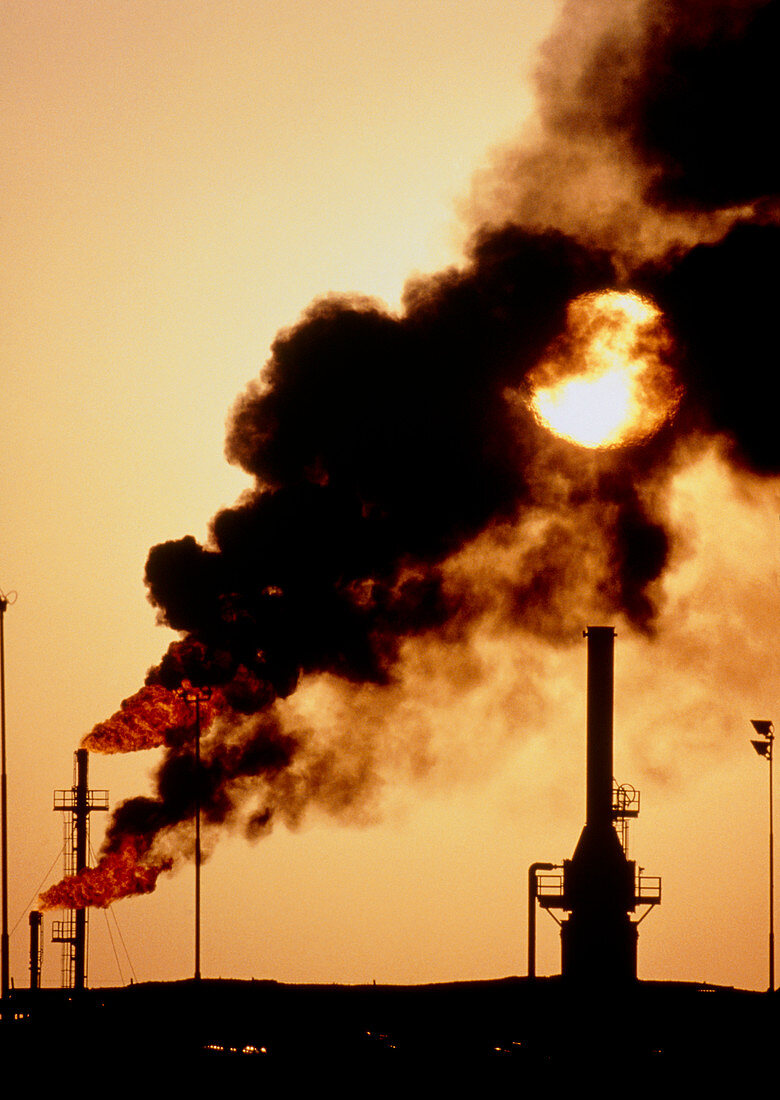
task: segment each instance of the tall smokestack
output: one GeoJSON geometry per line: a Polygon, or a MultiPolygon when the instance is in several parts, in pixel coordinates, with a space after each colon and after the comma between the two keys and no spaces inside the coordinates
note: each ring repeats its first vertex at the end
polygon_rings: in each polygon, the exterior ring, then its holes
{"type": "Polygon", "coordinates": [[[538,876],[539,869],[560,871],[560,865],[536,863],[529,868],[529,977],[535,977],[535,926],[534,907],[537,901],[547,910],[560,909],[570,914],[561,923],[562,975],[592,988],[623,985],[637,979],[637,922],[630,919],[637,906],[651,906],[661,903],[661,879],[637,875],[635,863],[628,859],[614,822],[621,823],[625,840],[627,819],[638,815],[639,795],[631,789],[632,797],[614,799],[613,758],[614,634],[613,627],[590,627],[585,633],[588,643],[587,682],[587,732],[586,821],[572,859],[563,862],[563,874],[538,876]]]}
{"type": "Polygon", "coordinates": [[[614,629],[610,627],[590,627],[585,633],[588,645],[587,668],[587,774],[586,823],[597,829],[612,828],[613,744],[614,648],[614,629]]]}
{"type": "Polygon", "coordinates": [[[570,915],[561,925],[563,975],[571,978],[612,982],[636,979],[637,930],[629,915],[636,905],[635,864],[627,859],[614,826],[612,801],[613,757],[614,630],[610,627],[589,627],[586,633],[588,648],[587,694],[587,769],[586,822],[572,858],[564,863],[563,893],[570,915]]]}

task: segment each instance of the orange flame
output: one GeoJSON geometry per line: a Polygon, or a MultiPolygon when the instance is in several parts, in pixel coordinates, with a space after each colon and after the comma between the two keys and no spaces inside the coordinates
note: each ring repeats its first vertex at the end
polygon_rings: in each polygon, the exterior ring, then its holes
{"type": "MultiPolygon", "coordinates": [[[[194,719],[192,707],[181,694],[158,685],[146,685],[131,697],[123,701],[118,711],[108,719],[100,722],[82,739],[81,746],[93,753],[124,753],[159,747],[167,743],[167,734],[173,729],[191,728],[194,719]]],[[[219,702],[215,699],[210,703],[201,704],[201,713],[205,725],[213,718],[219,702]]]]}
{"type": "Polygon", "coordinates": [[[103,856],[95,867],[86,869],[73,876],[66,877],[40,895],[39,908],[43,910],[58,909],[82,909],[88,907],[106,908],[119,899],[153,892],[160,873],[171,869],[173,861],[167,857],[155,859],[150,856],[143,842],[135,837],[126,837],[118,849],[103,856]]]}

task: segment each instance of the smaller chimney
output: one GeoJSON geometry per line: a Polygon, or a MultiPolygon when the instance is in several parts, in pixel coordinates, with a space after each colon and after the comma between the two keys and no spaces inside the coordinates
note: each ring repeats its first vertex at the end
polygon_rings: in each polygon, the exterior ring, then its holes
{"type": "Polygon", "coordinates": [[[42,916],[41,911],[33,910],[29,914],[30,934],[30,990],[36,990],[40,988],[42,961],[42,938],[41,934],[42,916]]]}

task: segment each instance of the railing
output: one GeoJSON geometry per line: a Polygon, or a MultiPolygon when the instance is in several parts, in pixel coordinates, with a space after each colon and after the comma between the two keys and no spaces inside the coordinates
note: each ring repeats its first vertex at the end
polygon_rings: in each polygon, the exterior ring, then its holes
{"type": "Polygon", "coordinates": [[[640,874],[637,878],[636,883],[636,903],[649,905],[660,904],[661,900],[661,878],[657,876],[645,876],[640,874]]]}
{"type": "Polygon", "coordinates": [[[70,916],[65,919],[52,922],[52,929],[51,936],[52,942],[69,943],[74,941],[76,933],[74,912],[73,914],[72,910],[70,916]]]}
{"type": "Polygon", "coordinates": [[[630,817],[638,817],[640,806],[640,793],[635,788],[628,784],[618,785],[614,783],[613,788],[613,799],[612,810],[613,818],[630,817]]]}
{"type": "Polygon", "coordinates": [[[90,790],[86,792],[86,798],[82,806],[78,802],[79,792],[74,788],[65,790],[54,791],[54,809],[68,811],[83,808],[90,810],[109,810],[109,792],[105,790],[90,790]]]}
{"type": "Polygon", "coordinates": [[[536,896],[541,906],[547,908],[555,908],[560,906],[564,893],[564,878],[562,873],[554,874],[543,874],[537,874],[536,881],[536,896]]]}

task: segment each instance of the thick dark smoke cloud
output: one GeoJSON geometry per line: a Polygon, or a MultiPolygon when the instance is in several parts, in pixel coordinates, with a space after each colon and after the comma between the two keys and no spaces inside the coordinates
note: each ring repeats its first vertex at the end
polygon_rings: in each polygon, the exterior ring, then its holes
{"type": "Polygon", "coordinates": [[[579,238],[608,247],[630,271],[638,258],[657,257],[675,245],[683,249],[706,240],[718,240],[736,218],[776,218],[778,171],[772,143],[778,103],[776,67],[772,60],[778,41],[778,3],[772,0],[568,0],[558,26],[543,48],[537,71],[538,115],[535,125],[514,145],[495,151],[488,169],[477,174],[470,203],[471,214],[479,223],[501,224],[506,218],[529,227],[557,226],[579,238]]]}
{"type": "Polygon", "coordinates": [[[672,207],[710,209],[742,205],[778,194],[780,169],[773,145],[780,88],[775,53],[780,32],[780,6],[776,2],[720,0],[679,0],[650,6],[637,46],[638,57],[627,56],[626,43],[606,35],[582,77],[583,107],[604,123],[607,134],[622,133],[651,173],[650,198],[672,207]]]}
{"type": "MultiPolygon", "coordinates": [[[[533,143],[504,154],[480,183],[485,222],[472,236],[461,266],[410,282],[399,314],[363,298],[324,297],[276,339],[267,365],[234,406],[226,455],[256,479],[245,497],[213,518],[206,546],[189,536],[152,548],[145,570],[149,596],[162,622],[182,635],[147,679],[174,690],[186,683],[211,687],[220,696],[205,742],[199,797],[208,821],[228,821],[238,805],[251,805],[250,829],[263,831],[279,813],[295,821],[311,800],[339,813],[361,797],[381,769],[378,746],[345,737],[337,749],[318,740],[316,731],[283,729],[276,707],[308,673],[327,673],[351,683],[393,684],[404,644],[438,631],[456,644],[487,616],[556,644],[572,639],[592,614],[651,634],[661,605],[663,576],[681,543],[666,517],[665,492],[671,475],[698,441],[720,436],[733,462],[759,473],[780,473],[777,437],[771,426],[779,227],[771,219],[779,183],[773,148],[779,3],[684,0],[663,3],[569,2],[539,66],[540,126],[533,143]],[[637,290],[656,300],[673,340],[672,362],[684,391],[677,416],[649,440],[595,454],[554,438],[537,423],[526,405],[533,366],[565,329],[567,305],[579,295],[610,289],[637,290]],[[509,547],[511,565],[487,581],[492,552],[509,547]]],[[[109,849],[130,832],[148,841],[192,817],[196,781],[186,740],[173,730],[153,796],[120,806],[109,832],[109,849]]]]}
{"type": "Polygon", "coordinates": [[[696,211],[744,205],[777,194],[780,174],[773,146],[779,89],[775,55],[780,27],[780,5],[764,0],[678,0],[638,4],[568,3],[561,30],[548,47],[547,64],[540,69],[540,85],[546,95],[541,108],[546,128],[570,142],[580,140],[614,146],[646,169],[649,200],[696,211]],[[594,41],[586,42],[579,66],[570,74],[562,58],[571,55],[575,22],[587,13],[600,29],[594,41]]]}
{"type": "MultiPolygon", "coordinates": [[[[476,616],[482,608],[467,585],[446,584],[443,563],[487,529],[516,523],[532,511],[569,521],[533,543],[540,559],[515,580],[511,611],[540,621],[534,605],[549,605],[561,587],[570,596],[594,584],[602,611],[626,614],[640,629],[650,626],[653,609],[648,590],[665,565],[668,539],[651,505],[651,488],[663,442],[602,461],[597,470],[570,446],[552,441],[523,405],[507,401],[507,391],[528,389],[528,373],[565,323],[566,306],[578,295],[611,287],[617,281],[609,257],[552,231],[538,235],[511,226],[476,240],[467,266],[411,285],[400,317],[364,300],[328,299],[313,306],[295,328],[280,335],[262,377],[237,404],[228,437],[228,455],[257,479],[257,490],[213,519],[209,547],[198,547],[190,537],[154,548],[147,563],[148,592],[169,626],[195,636],[208,653],[206,677],[233,677],[237,660],[285,695],[303,672],[328,672],[351,679],[381,682],[391,676],[402,639],[476,616]],[[592,528],[589,542],[600,558],[594,574],[572,578],[571,525],[592,528]],[[593,496],[602,503],[599,521],[576,522],[593,496]]],[[[200,650],[190,676],[203,676],[200,650]]],[[[180,682],[181,670],[173,667],[170,687],[180,682]]]]}
{"type": "Polygon", "coordinates": [[[723,436],[732,461],[759,474],[780,473],[780,443],[776,429],[773,393],[776,388],[778,342],[777,304],[780,287],[780,225],[740,223],[718,243],[698,245],[679,258],[656,265],[637,275],[636,283],[647,287],[670,320],[680,351],[679,372],[686,388],[685,425],[723,436]]]}

